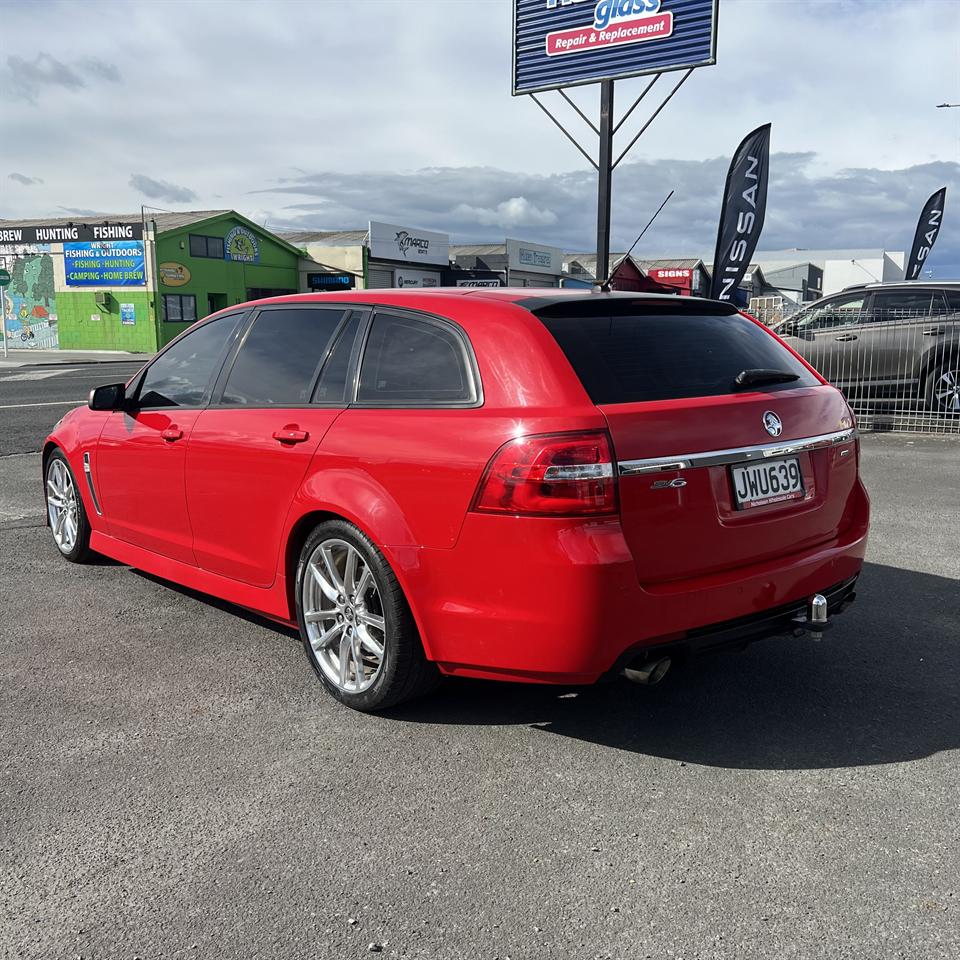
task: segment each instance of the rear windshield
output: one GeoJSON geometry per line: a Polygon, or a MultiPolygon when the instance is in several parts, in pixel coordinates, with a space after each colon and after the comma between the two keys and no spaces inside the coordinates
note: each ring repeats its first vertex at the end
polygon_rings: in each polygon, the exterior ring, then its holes
{"type": "Polygon", "coordinates": [[[567,357],[594,404],[611,404],[730,394],[753,390],[776,391],[816,385],[820,382],[795,357],[763,329],[741,315],[697,314],[684,312],[634,313],[618,316],[548,316],[552,311],[536,311],[567,357]],[[749,369],[770,369],[799,375],[795,381],[740,388],[734,382],[739,373],[749,369]]]}

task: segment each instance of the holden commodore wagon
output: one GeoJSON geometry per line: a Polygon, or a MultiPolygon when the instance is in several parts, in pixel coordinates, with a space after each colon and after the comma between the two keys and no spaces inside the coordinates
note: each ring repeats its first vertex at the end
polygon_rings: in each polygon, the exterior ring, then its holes
{"type": "Polygon", "coordinates": [[[805,630],[819,634],[852,599],[865,552],[870,505],[859,477],[859,447],[854,419],[842,395],[764,326],[722,302],[648,295],[473,288],[286,296],[230,308],[202,320],[169,344],[129,382],[92,390],[88,406],[70,411],[47,438],[42,457],[48,520],[56,547],[67,560],[82,562],[91,551],[298,627],[309,662],[330,694],[357,710],[380,710],[424,691],[441,675],[581,685],[621,674],[654,683],[672,662],[702,651],[805,630]]]}

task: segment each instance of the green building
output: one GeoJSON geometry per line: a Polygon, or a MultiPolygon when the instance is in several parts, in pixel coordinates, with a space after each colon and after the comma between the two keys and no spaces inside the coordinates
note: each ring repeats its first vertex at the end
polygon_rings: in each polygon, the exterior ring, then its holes
{"type": "Polygon", "coordinates": [[[196,320],[217,310],[252,299],[309,290],[307,278],[329,270],[305,257],[300,249],[232,210],[218,210],[42,220],[0,220],[0,265],[9,268],[13,277],[5,292],[5,323],[9,347],[120,350],[153,353],[196,320]]]}

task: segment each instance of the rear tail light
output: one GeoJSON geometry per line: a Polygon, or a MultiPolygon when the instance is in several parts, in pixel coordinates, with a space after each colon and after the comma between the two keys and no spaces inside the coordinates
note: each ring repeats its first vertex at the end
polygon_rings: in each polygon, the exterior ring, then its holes
{"type": "Polygon", "coordinates": [[[507,514],[581,516],[611,514],[617,511],[617,493],[611,444],[605,432],[584,432],[518,438],[503,445],[489,463],[479,486],[473,505],[475,511],[507,514]]]}

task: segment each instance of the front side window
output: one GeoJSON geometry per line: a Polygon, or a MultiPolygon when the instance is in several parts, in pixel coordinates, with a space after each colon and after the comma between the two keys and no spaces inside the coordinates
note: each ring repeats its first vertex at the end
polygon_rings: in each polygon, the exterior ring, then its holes
{"type": "Polygon", "coordinates": [[[227,405],[267,406],[272,405],[302,405],[308,403],[316,374],[326,355],[328,346],[344,315],[344,310],[307,307],[292,309],[265,309],[260,312],[244,339],[225,385],[221,403],[227,405]]]}
{"type": "Polygon", "coordinates": [[[196,295],[163,295],[163,315],[166,322],[184,322],[193,323],[197,319],[196,308],[196,295]]]}
{"type": "Polygon", "coordinates": [[[813,330],[841,326],[858,322],[862,314],[866,295],[862,293],[854,296],[839,297],[814,308],[803,316],[797,318],[796,324],[800,329],[813,330]]]}
{"type": "Polygon", "coordinates": [[[212,378],[218,371],[229,340],[236,329],[240,314],[216,318],[191,331],[158,356],[146,371],[139,390],[138,407],[198,406],[202,403],[212,378]]]}
{"type": "Polygon", "coordinates": [[[464,344],[453,328],[444,324],[401,315],[379,313],[375,317],[364,352],[357,398],[360,402],[376,402],[388,404],[422,404],[471,402],[476,399],[464,344]]]}

